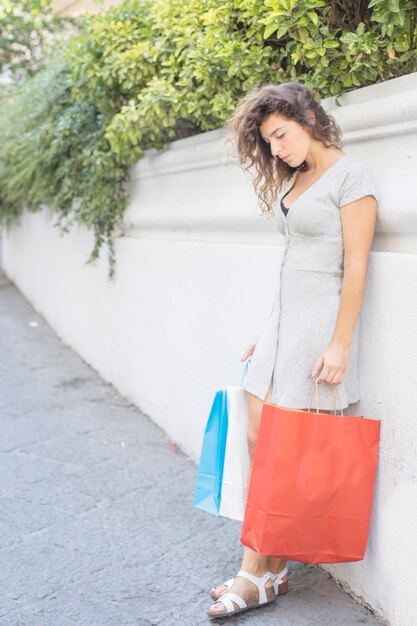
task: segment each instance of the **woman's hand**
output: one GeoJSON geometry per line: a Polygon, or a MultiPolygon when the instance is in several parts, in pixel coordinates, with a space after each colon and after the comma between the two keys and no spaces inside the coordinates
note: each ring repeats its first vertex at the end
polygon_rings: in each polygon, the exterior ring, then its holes
{"type": "Polygon", "coordinates": [[[332,342],[325,351],[316,361],[312,371],[311,378],[314,378],[322,368],[319,378],[317,380],[318,383],[325,382],[332,384],[340,384],[343,380],[345,375],[348,359],[350,346],[351,345],[339,342],[332,342]]]}
{"type": "Polygon", "coordinates": [[[247,349],[244,355],[242,356],[241,361],[246,361],[248,357],[252,356],[256,346],[256,343],[252,344],[247,348],[247,349]]]}

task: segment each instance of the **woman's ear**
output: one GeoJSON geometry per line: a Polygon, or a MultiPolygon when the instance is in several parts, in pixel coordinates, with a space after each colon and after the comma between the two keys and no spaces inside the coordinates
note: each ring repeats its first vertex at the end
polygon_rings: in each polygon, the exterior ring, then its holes
{"type": "Polygon", "coordinates": [[[307,121],[311,123],[315,123],[316,119],[316,116],[314,111],[307,111],[306,116],[305,116],[307,121]]]}

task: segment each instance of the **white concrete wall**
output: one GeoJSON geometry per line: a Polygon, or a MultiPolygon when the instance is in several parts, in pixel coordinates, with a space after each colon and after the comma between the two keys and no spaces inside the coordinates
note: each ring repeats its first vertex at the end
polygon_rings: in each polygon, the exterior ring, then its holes
{"type": "MultiPolygon", "coordinates": [[[[282,242],[274,221],[259,217],[249,176],[227,161],[226,132],[222,129],[173,143],[161,152],[151,151],[132,171],[132,195],[124,220],[125,235],[116,240],[117,277],[109,283],[105,258],[94,267],[83,265],[92,247],[92,236],[81,228],[61,238],[48,211],[24,216],[4,240],[4,266],[7,274],[63,339],[102,375],[160,425],[194,460],[198,458],[203,430],[216,388],[239,383],[242,371],[240,358],[249,343],[257,337],[269,313],[278,276],[282,242]]],[[[382,419],[382,440],[372,527],[366,559],[361,563],[325,566],[341,583],[396,626],[411,626],[417,623],[417,462],[417,341],[416,336],[417,274],[417,73],[345,94],[338,109],[331,98],[324,103],[344,128],[345,152],[365,159],[372,166],[382,194],[377,231],[370,260],[367,287],[361,318],[361,401],[349,408],[351,413],[382,419]]]]}

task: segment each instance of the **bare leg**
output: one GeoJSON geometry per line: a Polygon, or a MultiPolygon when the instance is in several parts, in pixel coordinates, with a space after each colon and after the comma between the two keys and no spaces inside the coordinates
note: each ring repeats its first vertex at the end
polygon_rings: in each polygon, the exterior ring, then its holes
{"type": "MultiPolygon", "coordinates": [[[[267,570],[277,574],[286,566],[287,562],[279,557],[274,557],[262,556],[247,547],[244,547],[241,569],[246,571],[256,576],[262,576],[267,570]]],[[[249,414],[248,443],[250,463],[249,476],[250,476],[258,434],[262,408],[264,403],[270,403],[272,391],[272,380],[267,395],[264,401],[251,393],[247,392],[249,414]]],[[[218,597],[230,590],[243,598],[246,602],[251,604],[258,602],[258,592],[255,586],[249,581],[241,577],[236,577],[231,589],[223,585],[211,590],[218,597]]],[[[210,608],[210,614],[223,613],[226,607],[221,603],[217,603],[210,608]]],[[[266,590],[272,588],[272,581],[268,581],[265,585],[266,590]]],[[[286,586],[288,579],[286,575],[282,581],[286,586]]],[[[331,413],[331,411],[319,410],[323,413],[331,413]]],[[[305,407],[304,412],[309,410],[305,407]]]]}
{"type": "MultiPolygon", "coordinates": [[[[286,561],[276,557],[262,556],[247,547],[244,547],[241,569],[246,571],[256,576],[262,576],[267,570],[276,573],[282,570],[286,566],[286,561]]],[[[249,414],[248,443],[250,463],[249,476],[251,471],[263,404],[270,402],[272,390],[272,380],[264,402],[251,393],[247,393],[249,414]]],[[[258,602],[258,590],[251,582],[244,578],[236,576],[233,584],[230,590],[240,596],[249,604],[254,604],[258,602]]],[[[226,607],[221,603],[217,603],[210,608],[210,613],[215,614],[216,612],[223,613],[226,607]]],[[[220,586],[214,590],[217,597],[230,589],[224,586],[220,586]]],[[[268,596],[272,594],[272,581],[268,581],[265,585],[268,596]]],[[[287,578],[286,576],[283,581],[286,582],[287,578]]]]}
{"type": "MultiPolygon", "coordinates": [[[[258,435],[262,410],[264,403],[270,403],[272,394],[272,380],[264,402],[256,396],[247,391],[247,397],[249,413],[248,442],[250,465],[248,477],[248,485],[249,485],[255,451],[258,435]]],[[[287,562],[279,557],[262,557],[249,548],[245,547],[243,556],[242,569],[246,569],[246,566],[250,567],[249,572],[252,573],[252,568],[257,568],[264,569],[263,573],[268,570],[276,573],[282,570],[285,566],[287,562]]]]}

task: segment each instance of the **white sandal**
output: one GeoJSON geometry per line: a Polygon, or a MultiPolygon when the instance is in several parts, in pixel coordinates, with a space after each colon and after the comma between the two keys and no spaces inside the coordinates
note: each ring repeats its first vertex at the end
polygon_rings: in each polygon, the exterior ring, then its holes
{"type": "MultiPolygon", "coordinates": [[[[278,582],[278,591],[276,591],[276,595],[285,595],[288,591],[288,580],[283,583],[283,579],[288,573],[288,568],[286,565],[281,571],[276,574],[278,582]]],[[[226,586],[229,590],[232,586],[235,578],[230,578],[220,586],[226,586]]],[[[218,596],[214,594],[212,590],[211,590],[210,594],[213,600],[218,601],[222,594],[218,596]]],[[[223,595],[226,593],[224,591],[223,595]]]]}
{"type": "MultiPolygon", "coordinates": [[[[247,572],[240,570],[237,575],[246,579],[253,583],[258,588],[258,603],[249,605],[238,595],[229,591],[219,597],[213,604],[222,603],[226,609],[223,613],[207,611],[210,618],[218,618],[237,614],[248,610],[254,608],[274,602],[279,594],[279,586],[282,579],[288,572],[287,566],[282,571],[277,574],[267,571],[264,575],[257,577],[247,572]],[[272,580],[272,588],[274,595],[273,599],[268,599],[265,587],[265,583],[269,580],[272,580]],[[239,607],[235,608],[233,601],[239,607]]],[[[226,582],[230,583],[230,580],[226,582]]]]}

